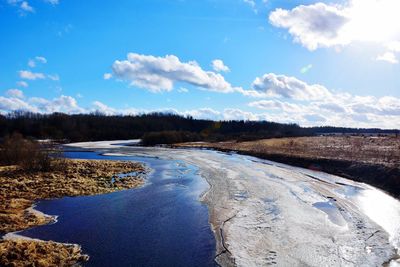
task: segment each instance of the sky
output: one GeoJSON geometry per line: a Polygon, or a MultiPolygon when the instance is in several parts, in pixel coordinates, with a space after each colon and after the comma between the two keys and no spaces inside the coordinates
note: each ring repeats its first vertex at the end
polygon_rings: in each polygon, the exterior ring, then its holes
{"type": "Polygon", "coordinates": [[[109,115],[118,114],[138,114],[150,112],[171,112],[197,118],[220,120],[264,120],[298,124],[302,126],[326,126],[400,128],[400,18],[397,13],[400,8],[400,0],[341,0],[337,1],[285,0],[103,0],[0,0],[0,113],[5,114],[14,111],[82,113],[99,112],[109,115]]]}

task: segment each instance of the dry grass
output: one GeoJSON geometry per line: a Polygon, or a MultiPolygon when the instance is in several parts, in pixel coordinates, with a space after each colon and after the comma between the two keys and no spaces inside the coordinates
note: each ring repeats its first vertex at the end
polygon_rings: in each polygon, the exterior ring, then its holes
{"type": "Polygon", "coordinates": [[[80,246],[71,244],[63,244],[50,241],[49,242],[30,240],[0,240],[0,260],[1,266],[9,267],[30,266],[42,267],[59,266],[74,266],[88,260],[88,256],[83,254],[82,253],[80,246]]]}
{"type": "MultiPolygon", "coordinates": [[[[53,218],[32,209],[34,201],[41,199],[57,198],[67,196],[92,195],[113,192],[119,190],[133,188],[143,184],[143,174],[147,171],[142,164],[131,162],[84,160],[65,160],[64,169],[60,169],[50,172],[40,171],[32,172],[16,166],[0,167],[0,233],[6,233],[25,229],[30,227],[49,223],[53,218]],[[117,174],[131,174],[121,178],[117,174]]],[[[59,243],[33,240],[14,240],[0,240],[0,266],[72,266],[89,258],[83,255],[79,246],[59,243]]]]}
{"type": "Polygon", "coordinates": [[[141,176],[130,176],[120,179],[116,174],[135,172],[139,174],[146,172],[144,166],[141,164],[130,162],[85,160],[67,160],[65,169],[51,172],[28,172],[15,166],[0,167],[0,232],[10,232],[25,229],[34,225],[38,225],[48,222],[50,218],[44,218],[43,215],[36,214],[29,210],[35,200],[42,199],[57,198],[65,196],[72,196],[102,194],[124,189],[136,187],[142,184],[143,180],[141,176]]]}
{"type": "Polygon", "coordinates": [[[227,150],[234,150],[244,152],[250,152],[268,155],[269,154],[292,156],[314,159],[317,158],[342,160],[359,162],[377,164],[381,164],[390,167],[400,167],[400,138],[393,136],[378,137],[348,136],[320,136],[316,137],[279,138],[245,142],[239,142],[201,143],[189,143],[179,144],[180,147],[206,147],[227,150]]]}

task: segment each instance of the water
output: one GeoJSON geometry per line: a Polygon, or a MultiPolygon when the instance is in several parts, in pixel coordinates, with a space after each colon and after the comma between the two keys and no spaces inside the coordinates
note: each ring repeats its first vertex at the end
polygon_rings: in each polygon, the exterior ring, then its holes
{"type": "Polygon", "coordinates": [[[70,197],[53,200],[40,201],[35,209],[51,215],[58,215],[58,223],[37,227],[22,232],[21,234],[29,237],[68,243],[76,243],[81,245],[84,252],[90,255],[90,259],[86,266],[215,266],[214,260],[215,252],[215,240],[208,221],[208,211],[206,206],[199,202],[199,197],[209,186],[197,173],[197,168],[176,160],[164,160],[148,157],[120,157],[104,156],[91,152],[66,152],[66,156],[71,158],[90,159],[132,160],[143,162],[154,170],[149,177],[147,185],[141,188],[94,196],[70,197]]]}
{"type": "Polygon", "coordinates": [[[342,216],[338,209],[335,205],[331,199],[330,201],[324,202],[317,202],[313,204],[313,207],[317,208],[326,213],[330,221],[339,226],[343,226],[341,227],[347,226],[347,224],[345,220],[342,216]]]}

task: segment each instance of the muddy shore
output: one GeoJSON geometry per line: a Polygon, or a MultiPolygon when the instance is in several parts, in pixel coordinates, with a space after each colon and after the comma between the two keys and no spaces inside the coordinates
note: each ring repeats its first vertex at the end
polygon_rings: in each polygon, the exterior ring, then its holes
{"type": "Polygon", "coordinates": [[[144,183],[145,167],[141,164],[132,162],[89,160],[73,160],[67,159],[63,169],[50,172],[28,172],[16,166],[0,166],[0,234],[4,236],[0,241],[0,266],[23,266],[29,263],[35,263],[35,266],[69,266],[87,260],[88,256],[83,254],[79,246],[74,244],[64,244],[53,242],[46,242],[38,240],[22,239],[17,236],[5,234],[20,231],[28,228],[53,222],[55,218],[37,211],[33,207],[35,200],[59,198],[66,196],[76,196],[101,194],[138,187],[144,183]],[[126,174],[123,178],[119,177],[120,174],[126,174]]]}

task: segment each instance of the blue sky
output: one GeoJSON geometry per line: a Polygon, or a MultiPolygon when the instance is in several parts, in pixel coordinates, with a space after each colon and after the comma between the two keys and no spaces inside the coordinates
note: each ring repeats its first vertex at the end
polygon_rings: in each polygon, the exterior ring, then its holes
{"type": "Polygon", "coordinates": [[[400,22],[397,15],[390,12],[400,7],[397,0],[290,1],[266,0],[167,0],[130,1],[0,0],[0,61],[0,113],[6,113],[15,110],[26,110],[45,113],[57,111],[71,113],[91,112],[97,110],[107,114],[128,114],[164,110],[201,118],[267,120],[298,123],[305,126],[316,125],[329,125],[363,127],[400,128],[400,80],[398,58],[400,51],[400,22]]]}

